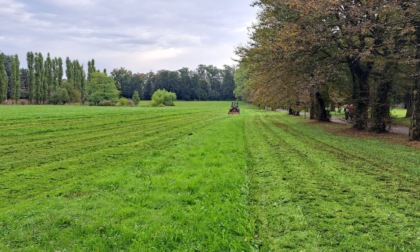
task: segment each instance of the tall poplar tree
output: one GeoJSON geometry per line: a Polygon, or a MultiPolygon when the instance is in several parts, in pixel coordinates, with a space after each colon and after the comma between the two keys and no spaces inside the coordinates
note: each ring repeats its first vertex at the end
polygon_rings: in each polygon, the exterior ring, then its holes
{"type": "Polygon", "coordinates": [[[47,101],[50,97],[52,91],[53,93],[53,70],[52,61],[49,53],[48,52],[47,57],[44,63],[44,79],[43,83],[44,97],[44,102],[47,101]]]}
{"type": "Polygon", "coordinates": [[[35,75],[35,93],[34,97],[37,103],[40,103],[45,100],[43,87],[44,69],[43,64],[44,62],[43,57],[41,53],[35,53],[35,61],[34,65],[35,75]]]}
{"type": "Polygon", "coordinates": [[[20,62],[18,56],[19,55],[16,55],[11,57],[11,64],[12,76],[11,74],[12,82],[11,91],[12,99],[17,103],[20,98],[21,92],[21,88],[20,69],[20,62]]]}
{"type": "Polygon", "coordinates": [[[27,55],[28,74],[28,98],[31,104],[33,100],[35,95],[35,74],[34,63],[35,65],[34,59],[35,61],[33,52],[28,52],[27,55]]]}
{"type": "Polygon", "coordinates": [[[56,93],[58,86],[58,59],[55,57],[56,58],[52,59],[52,76],[53,74],[52,83],[52,92],[56,93]]]}
{"type": "Polygon", "coordinates": [[[95,61],[93,58],[91,61],[88,61],[88,73],[87,80],[90,81],[91,79],[91,77],[92,73],[96,72],[95,61]]]}
{"type": "Polygon", "coordinates": [[[5,55],[2,53],[0,53],[0,103],[1,103],[7,99],[7,92],[8,78],[5,66],[5,55]]]}
{"type": "Polygon", "coordinates": [[[63,71],[63,62],[61,57],[60,56],[57,60],[57,64],[56,68],[57,66],[56,72],[57,70],[57,83],[58,87],[62,88],[62,81],[64,72],[63,71]]]}
{"type": "Polygon", "coordinates": [[[69,57],[67,57],[66,60],[66,72],[67,82],[72,84],[73,86],[74,84],[74,71],[73,64],[69,57]]]}

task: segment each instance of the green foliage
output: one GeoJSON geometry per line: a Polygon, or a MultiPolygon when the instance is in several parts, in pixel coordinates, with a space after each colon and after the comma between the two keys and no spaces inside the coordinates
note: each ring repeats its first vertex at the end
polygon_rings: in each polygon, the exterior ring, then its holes
{"type": "Polygon", "coordinates": [[[35,84],[34,91],[34,98],[38,104],[39,103],[44,102],[46,99],[46,93],[44,89],[43,90],[44,74],[44,64],[43,57],[41,53],[35,53],[34,60],[35,60],[34,65],[34,73],[35,81],[34,86],[35,84]]]}
{"type": "Polygon", "coordinates": [[[109,100],[115,103],[118,99],[119,93],[115,85],[115,81],[113,77],[109,77],[104,73],[99,72],[95,72],[91,74],[91,80],[89,81],[89,85],[88,96],[87,100],[97,106],[101,101],[105,100],[109,100]]]}
{"type": "Polygon", "coordinates": [[[11,56],[11,68],[12,72],[11,77],[11,81],[12,85],[11,86],[11,92],[12,98],[15,102],[16,104],[19,99],[20,99],[21,92],[21,88],[20,69],[20,62],[17,54],[16,56],[11,56]]]}
{"type": "Polygon", "coordinates": [[[135,106],[136,106],[138,105],[140,101],[140,97],[138,91],[136,90],[133,95],[132,100],[133,101],[135,106]]]}
{"type": "Polygon", "coordinates": [[[157,106],[174,106],[174,101],[176,101],[176,94],[172,92],[169,92],[163,89],[159,89],[153,93],[152,97],[152,101],[151,105],[156,107],[157,106]]]}
{"type": "Polygon", "coordinates": [[[59,88],[53,93],[52,94],[50,99],[50,103],[55,104],[65,104],[71,101],[68,91],[66,88],[59,88]]]}
{"type": "Polygon", "coordinates": [[[76,89],[72,83],[67,82],[65,86],[66,89],[68,93],[70,100],[70,102],[75,103],[79,103],[81,100],[81,96],[82,98],[81,92],[77,89],[76,89]]]}
{"type": "Polygon", "coordinates": [[[128,99],[123,97],[119,99],[118,104],[120,106],[127,106],[128,104],[128,99]]]}
{"type": "Polygon", "coordinates": [[[250,101],[250,93],[249,86],[247,83],[249,77],[246,69],[245,64],[241,64],[235,73],[234,79],[235,81],[235,85],[234,94],[237,99],[239,99],[243,101],[250,101]]]}
{"type": "Polygon", "coordinates": [[[7,99],[7,92],[8,78],[5,65],[5,55],[2,53],[0,53],[0,103],[1,103],[7,99]]]}
{"type": "Polygon", "coordinates": [[[34,53],[32,52],[28,52],[27,55],[28,74],[28,81],[27,86],[28,84],[28,91],[27,89],[28,94],[28,98],[30,101],[31,103],[34,99],[35,95],[35,71],[34,66],[35,62],[34,53]]]}

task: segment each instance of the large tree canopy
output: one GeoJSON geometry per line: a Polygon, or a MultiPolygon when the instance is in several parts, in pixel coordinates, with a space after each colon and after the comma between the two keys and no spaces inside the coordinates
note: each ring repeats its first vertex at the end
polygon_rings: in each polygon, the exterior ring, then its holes
{"type": "MultiPolygon", "coordinates": [[[[308,1],[300,0],[259,0],[254,3],[260,10],[257,23],[252,27],[251,42],[248,46],[238,48],[237,53],[241,58],[241,70],[237,74],[247,73],[247,80],[241,82],[241,86],[237,86],[237,96],[245,89],[247,93],[246,98],[260,105],[275,107],[287,107],[299,111],[303,106],[311,108],[312,119],[327,120],[325,108],[328,104],[345,103],[353,103],[356,107],[354,118],[354,128],[362,130],[367,129],[377,132],[384,132],[388,128],[390,102],[393,90],[407,90],[407,85],[400,85],[396,78],[416,76],[414,69],[410,74],[400,69],[413,69],[419,58],[416,54],[419,5],[418,1],[403,1],[383,0],[379,1],[329,0],[308,1]]],[[[418,104],[415,95],[413,91],[413,103],[418,104]]]]}

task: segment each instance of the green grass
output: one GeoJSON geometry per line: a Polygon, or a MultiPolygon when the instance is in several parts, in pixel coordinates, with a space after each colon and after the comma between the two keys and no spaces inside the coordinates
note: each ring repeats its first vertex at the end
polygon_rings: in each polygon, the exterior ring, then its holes
{"type": "MultiPolygon", "coordinates": [[[[411,119],[405,117],[407,109],[396,108],[392,108],[390,112],[392,123],[392,124],[397,125],[406,126],[410,126],[411,119]]],[[[333,117],[344,119],[345,115],[343,111],[341,111],[341,113],[336,112],[338,111],[333,111],[329,114],[333,117]]]]}
{"type": "Polygon", "coordinates": [[[258,112],[247,118],[247,126],[246,143],[250,157],[251,196],[250,207],[255,219],[259,248],[263,251],[281,251],[286,250],[311,251],[415,251],[420,247],[419,236],[420,213],[419,192],[420,155],[418,150],[384,143],[374,139],[365,140],[352,137],[345,137],[323,132],[320,128],[303,124],[302,119],[288,116],[284,114],[276,115],[258,112]]]}
{"type": "Polygon", "coordinates": [[[411,120],[411,118],[405,118],[407,111],[406,109],[398,108],[393,108],[391,111],[391,117],[393,124],[405,126],[410,126],[411,120]]]}
{"type": "Polygon", "coordinates": [[[142,100],[140,108],[111,107],[53,106],[0,106],[0,251],[111,251],[115,250],[146,251],[378,251],[414,251],[420,247],[419,192],[420,154],[418,150],[373,139],[368,140],[328,133],[304,120],[281,113],[260,110],[242,103],[240,115],[227,115],[230,102],[177,102],[175,107],[150,108],[142,100]]]}

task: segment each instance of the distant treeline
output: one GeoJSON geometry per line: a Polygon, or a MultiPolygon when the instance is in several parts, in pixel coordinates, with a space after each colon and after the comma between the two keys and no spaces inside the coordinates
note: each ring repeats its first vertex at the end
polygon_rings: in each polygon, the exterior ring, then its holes
{"type": "MultiPolygon", "coordinates": [[[[87,69],[77,60],[71,60],[68,56],[64,62],[60,57],[52,58],[48,52],[46,58],[40,53],[28,52],[26,56],[27,68],[22,68],[18,55],[6,55],[0,52],[0,103],[9,99],[16,103],[21,99],[27,99],[30,104],[63,103],[70,102],[75,103],[89,101],[89,96],[98,91],[91,88],[93,73],[101,72],[95,66],[95,60],[88,61],[87,69]]],[[[225,65],[223,70],[211,65],[200,65],[194,70],[183,68],[177,71],[161,70],[157,72],[141,73],[134,73],[129,70],[122,68],[112,70],[109,77],[113,78],[120,97],[132,98],[136,90],[142,100],[148,100],[157,89],[164,89],[176,93],[178,100],[230,100],[234,99],[233,91],[235,87],[234,78],[235,68],[225,65]]],[[[101,74],[108,75],[105,68],[101,74]]]]}

